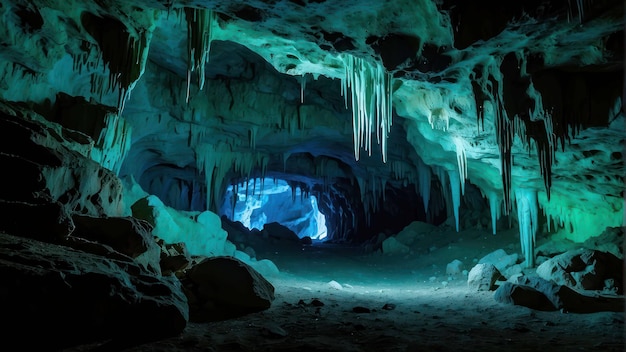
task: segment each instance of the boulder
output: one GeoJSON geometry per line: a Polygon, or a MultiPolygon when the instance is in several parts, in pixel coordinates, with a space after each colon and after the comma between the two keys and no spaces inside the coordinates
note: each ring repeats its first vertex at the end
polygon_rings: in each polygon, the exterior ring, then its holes
{"type": "Polygon", "coordinates": [[[437,227],[428,223],[417,221],[413,221],[394,236],[398,241],[410,247],[419,239],[424,238],[425,235],[432,232],[437,227]]]}
{"type": "Polygon", "coordinates": [[[5,324],[3,331],[3,342],[8,346],[19,346],[25,350],[52,350],[109,340],[127,343],[141,343],[176,336],[185,329],[188,319],[188,308],[186,296],[182,293],[180,282],[174,277],[162,277],[147,271],[132,261],[121,261],[103,256],[82,252],[63,246],[2,233],[0,237],[0,274],[3,279],[3,288],[0,292],[0,306],[5,324]],[[23,338],[28,332],[36,333],[36,338],[23,338]]]}
{"type": "Polygon", "coordinates": [[[163,275],[168,275],[175,274],[180,276],[184,270],[191,266],[193,262],[192,258],[189,254],[184,243],[167,244],[161,239],[157,239],[156,243],[161,248],[160,261],[160,267],[163,275]]]}
{"type": "Polygon", "coordinates": [[[464,264],[459,260],[458,259],[454,259],[453,261],[447,264],[446,269],[446,275],[451,275],[456,276],[454,275],[459,275],[463,272],[464,268],[464,264]]]}
{"type": "Polygon", "coordinates": [[[486,263],[493,264],[501,273],[508,267],[512,266],[516,264],[518,259],[518,254],[514,253],[509,255],[502,249],[498,249],[481,258],[478,262],[479,264],[486,263]]]}
{"type": "Polygon", "coordinates": [[[2,214],[2,221],[0,221],[0,230],[9,233],[50,243],[59,243],[68,237],[74,230],[75,226],[72,220],[70,213],[64,205],[54,200],[39,198],[29,202],[19,201],[10,201],[0,200],[0,214],[2,214]]]}
{"type": "Polygon", "coordinates": [[[619,294],[623,294],[623,268],[624,264],[623,260],[608,252],[588,249],[579,249],[565,252],[547,260],[536,268],[536,273],[542,278],[553,281],[558,284],[567,286],[577,290],[609,291],[619,294]]]}
{"type": "Polygon", "coordinates": [[[494,298],[497,302],[505,304],[511,304],[524,306],[532,309],[544,311],[553,311],[557,309],[547,297],[541,292],[529,286],[519,285],[509,282],[505,282],[497,288],[494,294],[494,298]]]}
{"type": "Polygon", "coordinates": [[[390,254],[388,255],[397,254],[406,254],[410,252],[410,248],[406,245],[397,240],[395,237],[389,237],[382,242],[382,250],[384,254],[390,254]]]}
{"type": "Polygon", "coordinates": [[[285,226],[279,223],[275,222],[271,222],[263,225],[263,230],[261,231],[263,235],[275,240],[280,241],[291,242],[296,244],[300,244],[301,240],[296,233],[291,230],[285,226]]]}
{"type": "Polygon", "coordinates": [[[71,217],[75,225],[75,229],[72,234],[72,237],[77,237],[107,245],[117,251],[134,259],[145,267],[155,269],[160,273],[160,249],[151,233],[153,227],[146,221],[131,217],[96,217],[80,215],[75,214],[71,217]]]}
{"type": "Polygon", "coordinates": [[[496,281],[504,279],[499,270],[492,264],[483,263],[475,265],[468,274],[468,286],[470,290],[477,291],[490,291],[496,289],[496,281]]]}
{"type": "Polygon", "coordinates": [[[493,298],[500,303],[520,305],[533,309],[545,311],[561,310],[562,312],[583,313],[591,313],[607,311],[616,312],[623,312],[625,307],[624,302],[624,298],[619,296],[612,296],[590,295],[583,292],[579,292],[567,286],[557,284],[539,277],[520,276],[515,279],[518,283],[510,282],[503,283],[496,291],[493,298]]]}
{"type": "Polygon", "coordinates": [[[12,110],[3,104],[0,108],[0,138],[1,162],[7,162],[7,167],[13,166],[11,174],[0,186],[0,198],[36,204],[35,200],[42,197],[48,202],[60,202],[70,211],[97,216],[122,216],[125,209],[122,197],[123,188],[121,182],[115,174],[90,158],[94,145],[93,140],[83,133],[65,128],[56,123],[48,121],[39,115],[22,111],[14,105],[12,110]],[[21,185],[18,190],[15,186],[16,182],[21,185]]]}
{"type": "Polygon", "coordinates": [[[232,257],[220,256],[208,258],[189,268],[181,279],[183,289],[189,300],[190,321],[195,322],[219,321],[233,318],[268,309],[274,299],[274,286],[251,267],[240,260],[232,257]]]}

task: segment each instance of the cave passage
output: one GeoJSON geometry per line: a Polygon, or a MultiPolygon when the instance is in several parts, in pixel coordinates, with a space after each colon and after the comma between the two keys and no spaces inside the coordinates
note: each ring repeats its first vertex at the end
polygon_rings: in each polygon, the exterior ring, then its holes
{"type": "Polygon", "coordinates": [[[326,238],[327,232],[325,216],[319,211],[317,198],[313,195],[305,194],[300,187],[292,187],[286,180],[265,178],[255,178],[241,184],[227,186],[220,213],[233,221],[240,221],[246,228],[262,230],[267,223],[276,222],[290,229],[300,238],[308,237],[314,240],[322,240],[326,238]]]}

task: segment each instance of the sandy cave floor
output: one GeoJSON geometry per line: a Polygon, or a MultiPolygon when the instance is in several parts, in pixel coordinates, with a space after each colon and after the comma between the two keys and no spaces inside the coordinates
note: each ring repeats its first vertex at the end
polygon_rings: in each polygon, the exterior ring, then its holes
{"type": "MultiPolygon", "coordinates": [[[[405,256],[388,256],[377,253],[364,253],[361,248],[324,244],[313,245],[298,252],[275,252],[267,256],[279,266],[281,274],[267,279],[275,286],[275,300],[268,310],[225,321],[204,324],[190,323],[181,336],[132,347],[126,351],[419,351],[625,351],[624,313],[608,312],[582,314],[536,311],[525,307],[498,303],[493,298],[493,292],[473,292],[468,289],[465,276],[450,277],[446,275],[446,264],[456,259],[461,260],[468,271],[478,259],[496,249],[503,248],[509,253],[520,250],[516,231],[505,231],[494,236],[483,231],[471,230],[458,233],[454,231],[442,232],[424,240],[424,252],[405,256]],[[355,307],[367,308],[371,312],[356,312],[355,307]],[[342,288],[330,286],[331,281],[338,283],[342,288]]],[[[70,351],[103,350],[102,346],[83,346],[70,351]]]]}

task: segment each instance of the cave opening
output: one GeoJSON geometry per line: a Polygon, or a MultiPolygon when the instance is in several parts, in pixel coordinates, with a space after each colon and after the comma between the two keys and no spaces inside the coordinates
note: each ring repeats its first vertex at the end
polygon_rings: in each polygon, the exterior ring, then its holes
{"type": "Polygon", "coordinates": [[[262,230],[267,223],[276,222],[290,229],[300,238],[308,238],[318,241],[324,240],[327,236],[326,219],[324,214],[319,210],[317,196],[308,193],[306,189],[286,180],[271,178],[254,178],[242,183],[228,186],[219,210],[220,215],[228,217],[232,221],[239,221],[250,230],[254,229],[262,230]]]}

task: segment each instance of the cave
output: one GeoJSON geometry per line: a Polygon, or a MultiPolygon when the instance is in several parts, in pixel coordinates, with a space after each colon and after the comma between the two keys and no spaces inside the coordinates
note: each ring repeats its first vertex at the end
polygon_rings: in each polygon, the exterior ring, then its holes
{"type": "Polygon", "coordinates": [[[517,2],[437,0],[358,1],[354,0],[75,1],[7,0],[0,4],[0,163],[4,174],[0,189],[0,271],[6,279],[0,294],[8,344],[18,349],[66,351],[455,351],[496,350],[525,351],[549,346],[554,350],[624,351],[624,151],[626,136],[624,109],[624,3],[620,1],[531,1],[517,2]]]}

